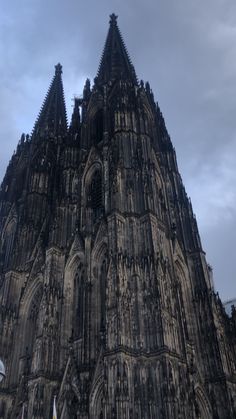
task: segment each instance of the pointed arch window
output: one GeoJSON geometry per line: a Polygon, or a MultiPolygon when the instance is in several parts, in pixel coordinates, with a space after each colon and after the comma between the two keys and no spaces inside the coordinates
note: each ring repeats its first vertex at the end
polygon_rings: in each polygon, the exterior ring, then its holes
{"type": "Polygon", "coordinates": [[[99,217],[103,214],[103,203],[102,182],[102,178],[100,170],[96,170],[92,178],[88,188],[87,202],[87,206],[92,209],[93,215],[93,221],[99,217]]]}
{"type": "Polygon", "coordinates": [[[38,281],[35,282],[36,285],[32,288],[27,297],[26,302],[25,312],[22,319],[23,321],[23,336],[20,345],[22,358],[19,364],[19,368],[18,372],[20,376],[24,371],[36,371],[39,366],[40,359],[39,358],[39,352],[37,352],[37,338],[42,318],[42,308],[41,304],[43,295],[43,286],[38,277],[38,281]]]}

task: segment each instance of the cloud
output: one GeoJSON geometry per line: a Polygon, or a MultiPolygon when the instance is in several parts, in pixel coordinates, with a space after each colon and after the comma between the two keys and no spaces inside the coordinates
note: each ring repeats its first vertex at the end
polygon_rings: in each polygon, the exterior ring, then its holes
{"type": "Polygon", "coordinates": [[[230,152],[225,152],[218,162],[216,157],[212,162],[203,162],[196,167],[195,176],[189,177],[188,185],[192,193],[191,195],[194,203],[194,207],[203,228],[206,227],[218,227],[218,223],[226,221],[229,222],[234,220],[236,217],[236,209],[235,205],[236,201],[236,191],[234,187],[236,180],[236,175],[234,157],[230,152]]]}

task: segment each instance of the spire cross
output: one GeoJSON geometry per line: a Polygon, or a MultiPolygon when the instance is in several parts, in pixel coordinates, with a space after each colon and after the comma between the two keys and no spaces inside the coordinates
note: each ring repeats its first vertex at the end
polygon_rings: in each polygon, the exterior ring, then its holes
{"type": "Polygon", "coordinates": [[[55,64],[55,75],[61,75],[62,73],[62,66],[59,62],[56,66],[55,64]]]}
{"type": "Polygon", "coordinates": [[[117,20],[118,16],[113,13],[110,15],[110,24],[112,25],[116,25],[117,24],[117,20]]]}

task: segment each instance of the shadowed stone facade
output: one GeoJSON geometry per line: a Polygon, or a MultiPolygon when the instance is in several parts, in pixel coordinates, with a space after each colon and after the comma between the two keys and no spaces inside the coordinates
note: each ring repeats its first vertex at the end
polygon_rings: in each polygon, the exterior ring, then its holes
{"type": "Polygon", "coordinates": [[[116,16],[111,14],[110,26],[99,69],[93,86],[86,80],[82,98],[75,101],[71,124],[67,125],[62,80],[62,66],[57,64],[52,82],[31,136],[23,135],[9,164],[1,187],[0,200],[0,355],[6,366],[6,378],[0,387],[0,418],[16,419],[21,414],[23,403],[27,419],[46,419],[52,417],[53,396],[57,396],[58,419],[111,419],[228,419],[236,417],[236,310],[228,317],[219,298],[214,292],[211,275],[201,244],[195,217],[178,170],[175,153],[160,110],[148,83],[139,82],[118,28],[116,16]]]}

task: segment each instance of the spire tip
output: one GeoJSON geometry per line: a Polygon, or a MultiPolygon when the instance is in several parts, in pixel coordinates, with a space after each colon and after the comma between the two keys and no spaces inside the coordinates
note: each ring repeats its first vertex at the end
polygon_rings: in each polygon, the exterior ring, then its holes
{"type": "Polygon", "coordinates": [[[56,66],[55,64],[55,75],[61,75],[62,73],[62,66],[59,62],[56,66]]]}
{"type": "Polygon", "coordinates": [[[117,20],[118,16],[113,13],[110,15],[110,22],[108,22],[112,25],[116,25],[117,24],[117,20]]]}

